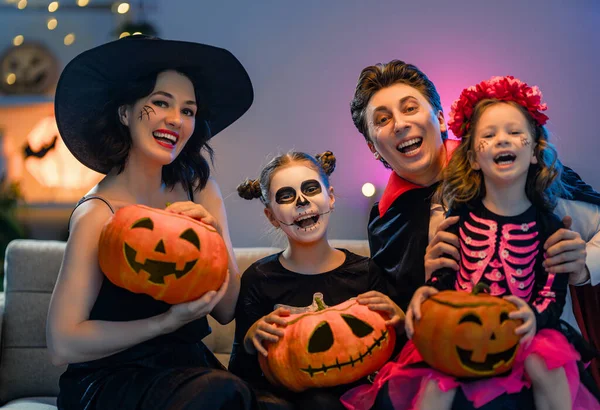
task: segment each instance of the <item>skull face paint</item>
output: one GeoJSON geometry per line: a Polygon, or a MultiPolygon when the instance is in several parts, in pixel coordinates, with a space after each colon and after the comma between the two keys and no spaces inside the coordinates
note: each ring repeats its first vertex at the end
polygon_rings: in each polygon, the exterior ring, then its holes
{"type": "Polygon", "coordinates": [[[331,190],[326,190],[323,182],[316,171],[303,164],[297,164],[280,169],[274,173],[271,183],[269,195],[271,222],[282,229],[289,239],[301,242],[311,242],[321,239],[326,232],[331,210],[335,201],[331,190]]]}

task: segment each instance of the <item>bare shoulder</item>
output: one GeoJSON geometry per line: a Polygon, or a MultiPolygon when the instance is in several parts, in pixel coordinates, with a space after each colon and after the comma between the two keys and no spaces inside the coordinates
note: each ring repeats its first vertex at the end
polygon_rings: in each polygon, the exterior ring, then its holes
{"type": "Polygon", "coordinates": [[[223,199],[221,191],[219,186],[217,182],[213,177],[209,177],[209,178],[204,188],[198,192],[197,191],[196,198],[197,196],[196,202],[206,207],[214,206],[218,205],[219,206],[223,203],[223,199]]]}
{"type": "Polygon", "coordinates": [[[99,236],[101,228],[112,215],[113,213],[107,204],[101,200],[97,199],[90,199],[77,207],[73,212],[69,225],[69,230],[71,235],[78,235],[79,232],[90,234],[93,236],[93,232],[97,231],[99,236]]]}

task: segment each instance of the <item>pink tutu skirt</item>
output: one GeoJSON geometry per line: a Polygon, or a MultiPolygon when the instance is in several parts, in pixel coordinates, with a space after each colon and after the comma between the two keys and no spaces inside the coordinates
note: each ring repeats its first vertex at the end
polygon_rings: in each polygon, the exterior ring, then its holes
{"type": "Polygon", "coordinates": [[[531,382],[526,375],[524,365],[527,355],[534,353],[543,358],[549,370],[564,367],[573,403],[573,410],[593,410],[600,409],[600,405],[593,395],[581,384],[577,363],[580,358],[579,354],[567,340],[563,334],[555,330],[542,329],[536,335],[528,347],[519,349],[510,373],[505,376],[470,381],[458,380],[452,376],[446,375],[427,366],[421,367],[408,365],[424,362],[412,341],[407,343],[395,361],[389,362],[379,371],[372,385],[364,385],[351,389],[340,398],[347,410],[367,410],[371,408],[381,387],[387,382],[390,398],[396,410],[414,410],[423,388],[429,380],[436,380],[440,389],[444,391],[460,387],[476,409],[505,393],[511,394],[519,392],[525,387],[530,388],[531,382]]]}

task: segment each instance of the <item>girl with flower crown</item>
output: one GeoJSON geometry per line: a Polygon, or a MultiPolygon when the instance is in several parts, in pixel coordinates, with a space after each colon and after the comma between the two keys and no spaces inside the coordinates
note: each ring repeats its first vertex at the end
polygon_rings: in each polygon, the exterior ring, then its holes
{"type": "Polygon", "coordinates": [[[451,109],[449,127],[462,140],[444,171],[444,177],[437,194],[453,216],[459,217],[456,232],[460,239],[460,258],[458,271],[446,268],[435,271],[426,283],[415,292],[407,309],[406,330],[408,337],[412,337],[415,322],[421,318],[420,305],[430,296],[442,290],[452,289],[469,292],[479,283],[487,284],[492,295],[506,298],[518,308],[508,316],[523,322],[515,331],[521,336],[519,349],[510,374],[468,382],[453,378],[427,366],[413,366],[423,360],[411,340],[406,344],[397,360],[384,366],[371,386],[362,386],[347,393],[342,399],[349,409],[369,409],[373,397],[384,383],[388,383],[390,398],[396,409],[450,409],[457,388],[461,388],[469,400],[478,408],[505,393],[513,393],[531,385],[537,409],[598,409],[600,405],[587,389],[580,384],[577,363],[580,355],[560,331],[559,319],[564,305],[568,282],[567,276],[548,272],[543,265],[546,256],[543,246],[548,237],[562,227],[562,223],[552,212],[559,194],[565,195],[569,187],[561,183],[562,166],[543,126],[547,120],[540,90],[509,76],[496,77],[464,90],[451,109]]]}
{"type": "Polygon", "coordinates": [[[298,409],[343,409],[338,397],[349,388],[342,386],[296,393],[277,390],[269,384],[260,371],[257,354],[267,356],[266,343],[278,341],[283,335],[281,327],[286,325],[285,317],[290,314],[290,307],[305,307],[311,305],[315,292],[323,293],[323,301],[331,307],[354,297],[362,304],[385,315],[388,324],[403,330],[404,314],[400,308],[385,295],[387,288],[378,272],[372,269],[370,260],[346,250],[333,248],[326,239],[330,215],[334,208],[335,198],[328,178],[335,168],[336,158],[328,151],[315,157],[299,152],[292,152],[275,157],[265,166],[258,180],[247,180],[238,187],[238,193],[242,198],[250,200],[258,198],[265,205],[264,212],[270,223],[285,234],[287,241],[286,250],[259,260],[249,267],[242,276],[241,288],[236,310],[236,327],[234,344],[229,369],[258,388],[271,390],[293,402],[298,409]]]}

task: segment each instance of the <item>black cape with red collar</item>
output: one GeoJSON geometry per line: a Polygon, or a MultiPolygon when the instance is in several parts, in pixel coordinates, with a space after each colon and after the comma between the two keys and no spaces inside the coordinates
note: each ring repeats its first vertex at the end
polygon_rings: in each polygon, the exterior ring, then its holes
{"type": "MultiPolygon", "coordinates": [[[[372,259],[378,266],[388,281],[391,291],[390,297],[405,311],[416,289],[425,284],[424,258],[428,240],[431,200],[438,184],[427,187],[418,186],[407,181],[392,173],[385,191],[380,201],[374,205],[371,211],[368,227],[368,237],[372,259]]],[[[595,324],[600,316],[600,286],[585,285],[571,288],[574,312],[583,335],[596,349],[600,349],[600,327],[595,324]]],[[[600,194],[582,180],[578,174],[568,167],[564,167],[562,178],[572,189],[570,200],[581,201],[600,206],[600,194]]],[[[600,363],[596,358],[591,369],[596,381],[600,386],[600,363]]],[[[455,148],[446,145],[450,152],[455,148]]]]}

